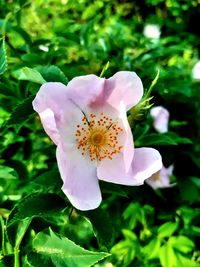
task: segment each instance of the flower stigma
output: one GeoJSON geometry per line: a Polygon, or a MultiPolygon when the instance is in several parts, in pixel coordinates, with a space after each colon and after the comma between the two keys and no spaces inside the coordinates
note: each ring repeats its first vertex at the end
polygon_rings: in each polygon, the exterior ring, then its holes
{"type": "Polygon", "coordinates": [[[87,118],[84,114],[82,119],[82,123],[77,125],[76,124],[76,128],[75,137],[76,135],[77,148],[83,156],[88,155],[91,161],[97,160],[100,161],[106,158],[112,160],[114,155],[120,153],[123,146],[119,144],[119,137],[121,133],[122,135],[123,129],[119,125],[119,123],[110,118],[103,113],[100,113],[100,116],[91,113],[87,118]]]}

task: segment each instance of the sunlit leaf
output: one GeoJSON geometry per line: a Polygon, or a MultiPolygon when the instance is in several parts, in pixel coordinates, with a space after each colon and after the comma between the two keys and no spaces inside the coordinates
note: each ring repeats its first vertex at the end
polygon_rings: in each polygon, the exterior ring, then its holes
{"type": "Polygon", "coordinates": [[[176,230],[178,226],[176,222],[167,222],[165,223],[158,228],[158,237],[161,238],[168,237],[172,235],[176,230]]]}
{"type": "Polygon", "coordinates": [[[40,73],[36,70],[31,68],[26,67],[22,67],[24,68],[18,70],[14,72],[14,76],[19,80],[24,80],[40,84],[42,84],[46,82],[40,73]]]}
{"type": "Polygon", "coordinates": [[[28,218],[23,220],[19,223],[18,227],[15,240],[15,249],[19,249],[20,245],[25,234],[31,222],[31,218],[28,218]]]}
{"type": "Polygon", "coordinates": [[[18,176],[15,170],[12,168],[5,166],[0,166],[0,179],[17,179],[18,176]]]}
{"type": "Polygon", "coordinates": [[[52,65],[53,66],[41,66],[37,67],[37,69],[44,79],[48,82],[60,82],[64,84],[66,84],[68,83],[68,79],[60,69],[56,66],[52,65]]]}
{"type": "Polygon", "coordinates": [[[111,252],[117,256],[118,260],[121,264],[121,266],[129,266],[129,265],[134,259],[136,255],[138,256],[140,252],[140,248],[138,242],[137,237],[132,231],[126,230],[125,229],[122,231],[125,238],[126,239],[122,240],[116,244],[112,247],[111,252]]]}
{"type": "Polygon", "coordinates": [[[162,267],[174,267],[175,259],[175,255],[171,245],[168,241],[167,243],[162,246],[160,250],[159,256],[162,267]]]}
{"type": "Polygon", "coordinates": [[[195,246],[194,242],[190,239],[188,237],[179,235],[180,236],[174,236],[170,237],[169,241],[175,249],[183,253],[187,253],[191,252],[194,248],[195,246]]]}
{"type": "Polygon", "coordinates": [[[88,251],[77,245],[66,237],[60,236],[55,233],[50,229],[49,230],[41,232],[37,234],[33,241],[33,252],[28,254],[28,262],[34,267],[42,266],[45,267],[53,266],[58,267],[58,266],[67,267],[88,267],[92,266],[99,261],[109,256],[109,253],[88,251]]]}
{"type": "Polygon", "coordinates": [[[196,262],[195,261],[191,259],[186,257],[186,256],[181,253],[180,253],[177,251],[174,252],[175,256],[175,263],[176,265],[174,266],[181,267],[200,267],[200,263],[196,262]]]}
{"type": "Polygon", "coordinates": [[[144,253],[147,255],[148,259],[152,259],[160,257],[159,256],[160,248],[161,244],[161,240],[159,238],[155,238],[151,240],[143,249],[144,253]]]}

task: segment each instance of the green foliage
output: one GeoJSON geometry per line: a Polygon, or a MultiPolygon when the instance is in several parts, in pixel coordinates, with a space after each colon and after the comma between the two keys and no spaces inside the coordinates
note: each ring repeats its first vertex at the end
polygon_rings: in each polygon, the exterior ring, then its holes
{"type": "Polygon", "coordinates": [[[181,137],[173,133],[167,132],[169,133],[161,134],[157,134],[153,133],[144,135],[146,136],[142,136],[136,140],[136,145],[140,147],[143,143],[144,146],[148,146],[153,145],[151,146],[170,145],[186,144],[190,144],[192,143],[190,139],[188,138],[181,137]]]}
{"type": "Polygon", "coordinates": [[[161,244],[161,240],[157,237],[153,239],[143,248],[143,251],[146,256],[147,254],[148,259],[150,260],[158,258],[160,252],[161,244]]]}
{"type": "Polygon", "coordinates": [[[15,71],[14,75],[16,78],[20,80],[24,80],[34,82],[40,84],[42,84],[46,82],[41,75],[37,70],[26,67],[23,67],[22,69],[15,71]]]}
{"type": "Polygon", "coordinates": [[[25,99],[18,105],[14,108],[12,113],[11,113],[10,117],[7,122],[6,124],[9,126],[11,125],[20,124],[22,125],[28,118],[29,120],[29,116],[33,114],[34,112],[32,105],[32,102],[34,98],[35,97],[31,96],[25,99]]]}
{"type": "Polygon", "coordinates": [[[40,232],[34,239],[33,242],[33,252],[29,253],[27,257],[27,261],[31,266],[36,267],[40,265],[47,267],[50,266],[61,266],[65,267],[69,266],[74,267],[88,267],[92,266],[99,261],[110,255],[108,253],[100,252],[94,252],[86,250],[78,246],[67,238],[59,236],[50,229],[47,231],[40,232]]]}
{"type": "Polygon", "coordinates": [[[187,253],[191,252],[194,248],[194,243],[189,239],[183,236],[180,236],[176,237],[172,237],[161,247],[160,252],[159,258],[162,265],[164,267],[176,266],[177,267],[192,266],[196,267],[200,266],[200,264],[192,260],[187,258],[186,253],[187,253]]]}
{"type": "Polygon", "coordinates": [[[5,166],[0,166],[0,179],[15,179],[17,178],[17,174],[15,170],[12,168],[5,166]]]}
{"type": "Polygon", "coordinates": [[[158,238],[162,238],[171,236],[175,231],[176,230],[178,225],[176,224],[178,223],[172,222],[167,222],[165,223],[158,228],[158,238]]]}
{"type": "Polygon", "coordinates": [[[89,219],[89,220],[92,224],[95,234],[100,245],[102,244],[102,245],[110,248],[113,242],[114,233],[112,225],[112,222],[107,212],[99,208],[98,209],[86,212],[82,212],[83,216],[84,216],[89,219]],[[106,227],[104,227],[104,223],[106,220],[106,227]]]}
{"type": "Polygon", "coordinates": [[[0,38],[0,75],[1,75],[6,71],[7,67],[7,60],[6,56],[5,41],[3,37],[1,40],[0,38]]]}
{"type": "Polygon", "coordinates": [[[11,212],[9,216],[8,225],[9,226],[10,226],[19,222],[22,220],[29,218],[38,217],[46,217],[53,216],[53,214],[58,212],[65,208],[66,206],[65,202],[57,195],[55,194],[49,193],[43,194],[45,193],[34,193],[32,194],[27,196],[20,201],[18,203],[11,212]]]}
{"type": "Polygon", "coordinates": [[[124,230],[126,229],[122,230],[125,240],[121,241],[112,248],[111,253],[120,255],[119,256],[119,260],[121,265],[125,267],[125,266],[129,266],[129,264],[133,261],[136,256],[139,257],[140,253],[140,248],[139,244],[137,240],[137,236],[129,230],[124,230]]]}
{"type": "Polygon", "coordinates": [[[68,83],[68,79],[67,78],[61,70],[56,66],[38,66],[37,69],[45,80],[45,81],[50,82],[60,82],[64,84],[66,84],[68,83]]]}

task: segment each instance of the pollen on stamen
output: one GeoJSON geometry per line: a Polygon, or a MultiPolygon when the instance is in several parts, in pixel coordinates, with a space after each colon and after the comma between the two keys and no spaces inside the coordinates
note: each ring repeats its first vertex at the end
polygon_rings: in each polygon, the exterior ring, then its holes
{"type": "Polygon", "coordinates": [[[119,125],[119,122],[115,121],[107,116],[103,112],[98,115],[90,113],[88,117],[83,116],[81,125],[76,125],[77,129],[75,133],[76,139],[77,148],[83,156],[88,155],[91,161],[96,161],[94,160],[100,161],[107,158],[107,159],[112,160],[113,156],[121,152],[123,146],[119,145],[119,141],[118,139],[120,134],[122,134],[123,130],[119,125]]]}

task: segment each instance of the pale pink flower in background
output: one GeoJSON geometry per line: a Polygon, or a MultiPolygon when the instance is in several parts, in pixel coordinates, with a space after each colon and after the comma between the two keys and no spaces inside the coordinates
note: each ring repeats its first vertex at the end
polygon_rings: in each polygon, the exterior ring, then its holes
{"type": "Polygon", "coordinates": [[[147,24],[144,28],[143,33],[145,37],[155,39],[159,39],[161,34],[160,27],[156,24],[147,24]]]}
{"type": "Polygon", "coordinates": [[[173,183],[172,185],[170,182],[170,178],[172,175],[174,167],[175,166],[171,165],[167,168],[166,168],[163,166],[161,170],[154,174],[149,178],[144,181],[155,190],[161,188],[166,188],[171,187],[177,184],[173,183]]]}
{"type": "Polygon", "coordinates": [[[103,180],[108,182],[132,186],[138,186],[145,182],[143,181],[162,168],[162,162],[161,157],[158,151],[152,148],[134,148],[133,138],[127,118],[126,111],[137,104],[141,100],[143,93],[143,87],[140,79],[134,72],[122,71],[117,73],[108,79],[98,77],[92,74],[84,76],[76,77],[69,82],[67,86],[61,83],[51,82],[42,85],[33,102],[34,109],[38,112],[45,131],[57,146],[56,156],[59,169],[63,183],[62,189],[74,207],[81,210],[88,210],[97,208],[102,200],[98,180],[103,180]]]}
{"type": "Polygon", "coordinates": [[[169,111],[165,108],[161,106],[157,106],[150,109],[150,114],[153,119],[153,125],[156,130],[160,133],[164,133],[168,131],[169,115],[170,117],[169,111]]]}
{"type": "Polygon", "coordinates": [[[192,78],[195,80],[200,80],[200,61],[198,61],[194,66],[192,70],[192,78]]]}

